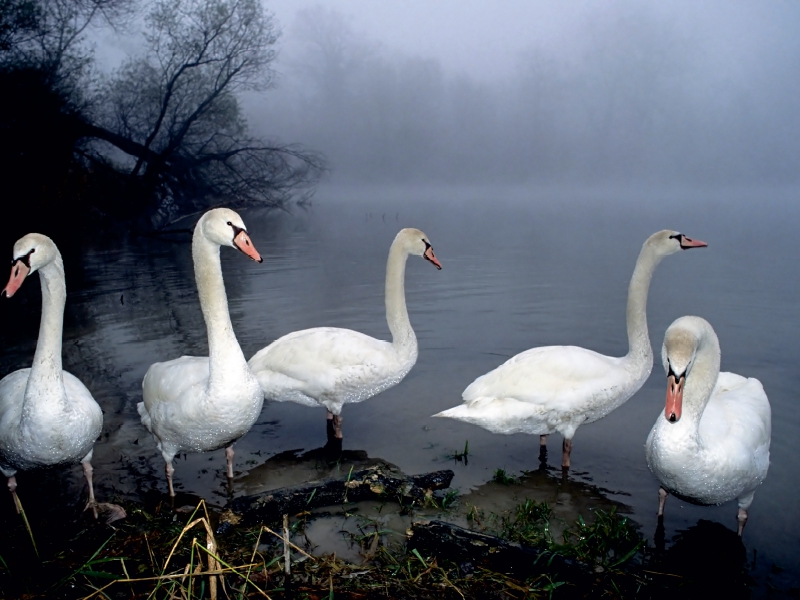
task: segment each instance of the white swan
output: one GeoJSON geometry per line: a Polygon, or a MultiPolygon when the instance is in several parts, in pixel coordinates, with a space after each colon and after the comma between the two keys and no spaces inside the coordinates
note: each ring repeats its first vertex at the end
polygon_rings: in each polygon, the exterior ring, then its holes
{"type": "Polygon", "coordinates": [[[562,468],[570,467],[571,440],[580,424],[596,421],[624,403],[641,387],[652,369],[653,357],[647,330],[646,307],[649,286],[654,270],[664,257],[684,249],[707,246],[704,242],[693,240],[675,231],[664,230],[651,235],[642,246],[629,286],[627,309],[628,353],[623,357],[610,357],[580,347],[568,346],[554,346],[534,348],[518,354],[494,370],[476,379],[463,393],[463,404],[439,413],[434,417],[448,417],[479,425],[494,433],[507,434],[520,433],[539,434],[542,447],[546,444],[546,435],[557,431],[563,435],[562,468]]]}
{"type": "Polygon", "coordinates": [[[112,510],[110,521],[125,517],[124,509],[115,505],[97,503],[94,495],[91,463],[94,442],[101,433],[103,421],[101,408],[80,380],[62,369],[62,342],[63,316],[66,299],[66,287],[62,257],[54,242],[47,236],[31,233],[18,240],[13,247],[13,261],[10,279],[2,294],[11,298],[30,274],[39,271],[42,294],[42,310],[39,335],[32,367],[14,371],[0,380],[0,470],[7,479],[17,510],[21,508],[17,496],[16,471],[81,462],[89,490],[88,508],[92,508],[95,518],[99,507],[112,510]]]}
{"type": "Polygon", "coordinates": [[[662,350],[662,360],[668,381],[665,412],[657,418],[645,444],[648,466],[661,483],[658,516],[662,517],[668,491],[693,504],[716,505],[738,498],[738,532],[741,536],[747,517],[747,509],[752,502],[755,488],[761,484],[767,475],[771,434],[771,407],[761,384],[757,379],[720,371],[720,350],[718,338],[710,324],[700,317],[684,316],[672,323],[666,332],[662,350]]]}
{"type": "Polygon", "coordinates": [[[326,406],[328,419],[332,420],[335,438],[341,439],[341,411],[344,404],[363,401],[399,383],[415,364],[418,353],[416,337],[409,321],[405,300],[404,283],[406,260],[410,254],[422,256],[441,269],[426,235],[418,229],[406,228],[398,233],[390,248],[386,271],[385,296],[387,322],[392,335],[392,342],[379,340],[353,330],[328,327],[313,328],[287,334],[261,350],[250,359],[249,364],[259,381],[267,399],[279,401],[290,401],[309,406],[326,406]]]}
{"type": "Polygon", "coordinates": [[[240,215],[229,209],[219,208],[205,212],[195,227],[192,242],[192,251],[197,289],[208,335],[209,357],[184,357],[151,365],[143,379],[143,400],[137,406],[143,424],[154,436],[164,459],[170,497],[174,496],[172,459],[180,452],[204,452],[226,447],[227,477],[233,478],[233,442],[247,433],[259,415],[263,405],[263,394],[254,375],[248,367],[232,328],[220,263],[219,250],[222,245],[238,249],[257,262],[263,261],[251,242],[240,215]]]}

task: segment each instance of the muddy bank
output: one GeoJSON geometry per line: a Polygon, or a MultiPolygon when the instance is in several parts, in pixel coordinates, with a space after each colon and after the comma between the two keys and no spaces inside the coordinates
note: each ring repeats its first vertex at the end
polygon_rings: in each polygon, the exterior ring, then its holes
{"type": "Polygon", "coordinates": [[[305,453],[287,452],[275,456],[234,482],[234,489],[249,492],[222,505],[208,505],[200,498],[180,494],[174,503],[160,493],[145,494],[143,503],[125,503],[128,519],[109,525],[96,522],[76,507],[61,511],[62,522],[40,520],[36,510],[30,515],[41,555],[37,557],[18,518],[7,520],[7,534],[0,547],[0,596],[11,598],[129,598],[210,597],[213,585],[220,597],[271,597],[404,598],[433,597],[457,598],[592,597],[606,594],[648,598],[680,589],[682,595],[723,588],[729,598],[749,595],[741,542],[725,527],[704,527],[666,550],[649,549],[622,504],[607,499],[599,489],[547,468],[515,476],[497,470],[494,479],[463,495],[444,487],[449,482],[447,472],[406,476],[393,465],[360,452],[332,453],[322,449],[305,453]],[[258,513],[266,498],[289,499],[279,507],[287,510],[286,535],[280,509],[258,513]],[[373,499],[352,502],[358,489],[369,491],[373,499]]]}

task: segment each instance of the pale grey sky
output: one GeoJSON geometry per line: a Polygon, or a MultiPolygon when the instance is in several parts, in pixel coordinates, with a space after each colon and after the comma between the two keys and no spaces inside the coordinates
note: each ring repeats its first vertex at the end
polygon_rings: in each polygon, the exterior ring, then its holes
{"type": "MultiPolygon", "coordinates": [[[[774,60],[781,59],[781,44],[800,38],[800,2],[781,0],[770,1],[715,0],[711,1],[675,0],[667,2],[620,0],[578,0],[567,2],[560,0],[327,0],[264,0],[265,6],[275,14],[287,34],[299,9],[316,5],[328,7],[349,16],[356,31],[387,46],[413,56],[439,59],[445,68],[467,72],[482,79],[511,74],[521,50],[532,47],[543,47],[564,57],[590,49],[596,41],[586,31],[611,22],[629,20],[633,27],[641,14],[649,14],[650,18],[662,22],[665,29],[679,30],[688,41],[699,42],[705,54],[700,60],[712,60],[730,69],[734,78],[749,62],[766,60],[775,51],[774,60]]],[[[281,43],[291,43],[286,34],[281,43]]]]}

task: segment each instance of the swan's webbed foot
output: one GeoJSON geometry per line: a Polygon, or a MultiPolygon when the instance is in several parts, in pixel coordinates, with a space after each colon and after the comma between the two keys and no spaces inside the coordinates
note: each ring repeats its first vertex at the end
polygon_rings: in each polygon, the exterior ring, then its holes
{"type": "Polygon", "coordinates": [[[668,497],[668,493],[661,485],[659,488],[659,504],[657,516],[663,521],[664,510],[667,497],[668,497]]]}
{"type": "Polygon", "coordinates": [[[105,524],[110,524],[116,521],[126,518],[127,514],[123,507],[110,503],[99,503],[90,499],[85,506],[84,511],[91,508],[95,519],[98,519],[98,514],[103,514],[105,524]]]}
{"type": "Polygon", "coordinates": [[[743,533],[744,528],[748,518],[747,512],[745,509],[739,508],[737,515],[738,527],[738,536],[741,537],[743,533]]]}

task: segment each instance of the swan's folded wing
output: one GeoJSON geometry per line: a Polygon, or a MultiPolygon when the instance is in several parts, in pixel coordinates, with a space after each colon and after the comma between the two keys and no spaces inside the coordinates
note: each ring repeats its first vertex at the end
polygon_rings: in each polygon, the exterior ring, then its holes
{"type": "Polygon", "coordinates": [[[593,399],[598,399],[623,385],[626,373],[622,367],[620,358],[610,357],[580,347],[566,346],[552,346],[532,349],[516,355],[494,370],[476,379],[463,393],[464,402],[468,402],[481,398],[505,398],[567,411],[580,408],[593,399]]]}
{"type": "Polygon", "coordinates": [[[63,380],[67,397],[74,410],[79,411],[82,416],[88,419],[92,426],[98,429],[97,436],[102,426],[102,411],[89,390],[77,377],[66,371],[63,371],[63,380]]]}
{"type": "Polygon", "coordinates": [[[272,389],[285,389],[289,387],[315,398],[324,393],[347,387],[349,383],[383,377],[391,368],[396,355],[391,344],[352,330],[326,327],[293,332],[277,340],[253,356],[248,363],[258,378],[268,398],[272,389]]]}
{"type": "Polygon", "coordinates": [[[734,464],[745,464],[752,461],[758,471],[765,474],[768,465],[771,434],[771,407],[760,381],[727,372],[721,372],[700,422],[700,434],[703,439],[708,441],[709,446],[719,448],[734,464]]]}
{"type": "Polygon", "coordinates": [[[26,386],[30,372],[30,368],[24,368],[13,372],[7,375],[0,380],[0,445],[5,432],[11,432],[19,423],[22,412],[22,403],[26,386]]]}
{"type": "Polygon", "coordinates": [[[145,375],[142,383],[144,406],[149,412],[156,403],[174,403],[189,392],[193,393],[199,398],[207,386],[209,377],[209,357],[184,357],[151,365],[145,375]]]}

